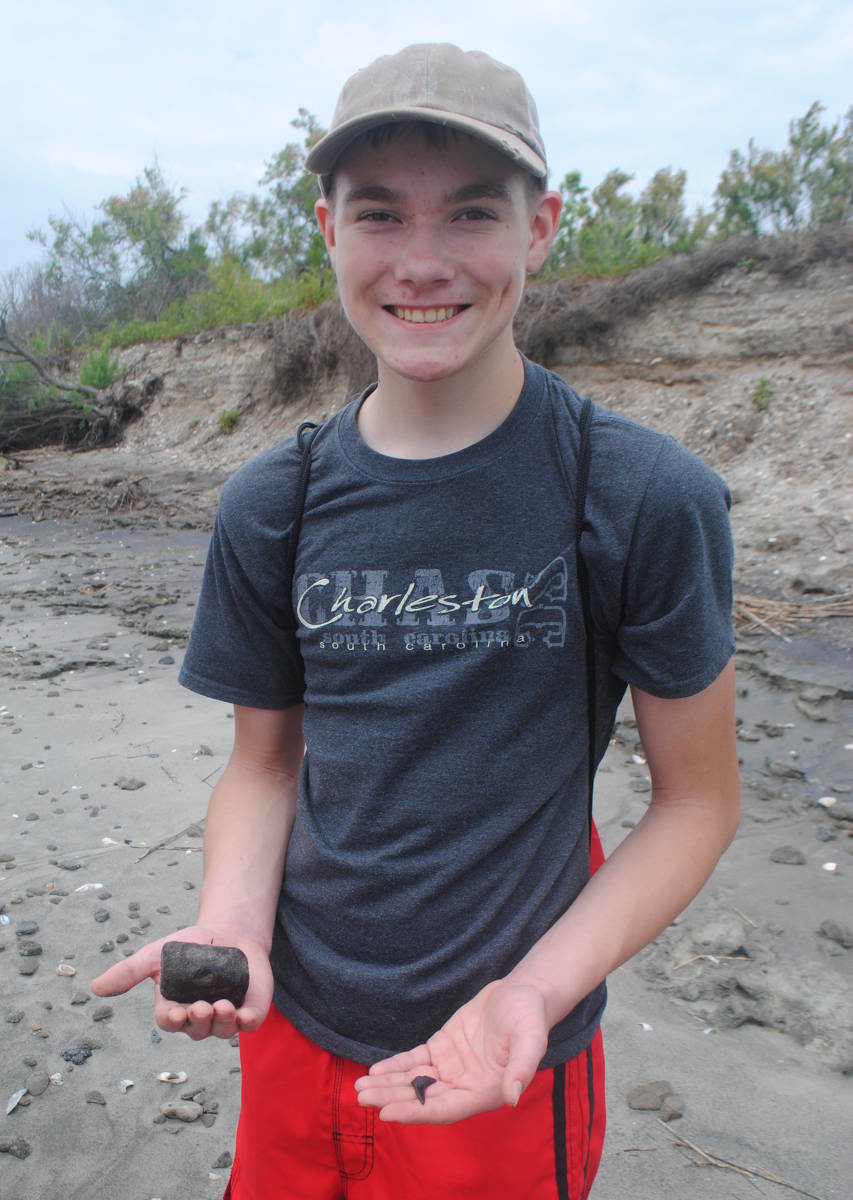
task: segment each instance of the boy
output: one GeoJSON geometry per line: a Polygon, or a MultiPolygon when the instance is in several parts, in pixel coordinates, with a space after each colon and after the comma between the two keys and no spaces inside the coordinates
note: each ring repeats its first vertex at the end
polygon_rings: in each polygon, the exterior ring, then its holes
{"type": "MultiPolygon", "coordinates": [[[[605,976],[663,929],[700,888],[737,827],[738,793],[733,714],[730,542],[723,482],[673,441],[596,409],[581,548],[590,583],[597,666],[595,758],[604,751],[624,686],[630,685],[654,789],[647,814],[604,865],[587,813],[587,719],[584,626],[575,565],[574,501],[578,480],[580,399],[556,376],[520,358],[511,329],[526,274],[542,266],[557,225],[560,196],[545,189],[546,165],[533,102],[519,75],[484,55],[428,44],[377,60],[345,85],[331,128],[307,159],[322,181],[316,209],[349,320],[377,357],[378,383],[320,428],[310,448],[310,479],[292,581],[285,569],[303,451],[292,439],[255,459],[224,488],[182,682],[235,705],[235,748],[209,807],[198,923],[177,938],[241,946],[250,961],[250,987],[244,1005],[155,1002],[158,1024],[196,1037],[241,1035],[243,1101],[229,1195],[234,1199],[482,1197],[527,1200],[587,1196],[600,1158],[604,1119],[601,1019],[605,976]]],[[[158,976],[159,941],[112,968],[93,985],[105,995],[158,976]]]]}

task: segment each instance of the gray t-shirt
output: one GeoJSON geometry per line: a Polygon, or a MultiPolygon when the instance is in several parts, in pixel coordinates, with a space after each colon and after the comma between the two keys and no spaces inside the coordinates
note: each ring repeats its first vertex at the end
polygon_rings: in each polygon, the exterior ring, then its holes
{"type": "MultiPolygon", "coordinates": [[[[236,473],[223,489],[181,683],[206,695],[250,707],[283,708],[304,701],[306,751],[271,955],[277,1005],[311,1040],[364,1064],[421,1043],[485,984],[506,974],[571,903],[588,879],[587,729],[582,612],[576,585],[573,521],[579,399],[559,377],[527,361],[523,391],[505,423],[483,440],[453,454],[426,460],[393,459],[370,450],[357,432],[355,400],[317,433],[291,596],[286,595],[285,564],[300,458],[293,438],[260,455],[236,473]],[[290,622],[295,608],[306,690],[290,622]]],[[[606,747],[626,683],[668,699],[697,693],[715,679],[733,652],[728,489],[710,469],[671,439],[596,407],[591,432],[591,466],[582,549],[590,574],[598,669],[597,720],[599,757],[606,747]]],[[[552,1031],[544,1066],[582,1052],[595,1032],[606,998],[602,984],[552,1031]]]]}

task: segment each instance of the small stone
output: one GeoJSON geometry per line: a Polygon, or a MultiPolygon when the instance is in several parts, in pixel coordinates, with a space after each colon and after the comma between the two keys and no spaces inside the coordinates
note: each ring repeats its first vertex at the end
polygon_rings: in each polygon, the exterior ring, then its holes
{"type": "Polygon", "coordinates": [[[145,781],[134,778],[121,777],[115,781],[115,786],[121,790],[133,791],[141,789],[145,786],[145,781]]]}
{"type": "Polygon", "coordinates": [[[173,656],[169,654],[165,654],[157,660],[160,665],[175,665],[175,660],[173,656]]]}
{"type": "Polygon", "coordinates": [[[105,923],[109,918],[110,914],[108,910],[104,908],[100,908],[95,910],[93,916],[96,923],[105,923]]]}
{"type": "Polygon", "coordinates": [[[237,1009],[244,1003],[249,980],[248,964],[244,953],[236,948],[172,941],[164,944],[161,953],[160,991],[163,997],[181,1003],[191,1003],[196,1000],[205,1000],[211,1003],[218,999],[229,999],[237,1009]]]}
{"type": "Polygon", "coordinates": [[[33,920],[22,920],[16,926],[15,930],[17,938],[28,937],[39,931],[39,926],[37,922],[33,920]]]}
{"type": "Polygon", "coordinates": [[[112,1006],[108,1004],[97,1006],[97,1008],[92,1012],[92,1020],[96,1022],[107,1020],[113,1016],[114,1011],[112,1006]]]}
{"type": "Polygon", "coordinates": [[[162,1043],[162,1037],[156,1029],[151,1031],[151,1040],[154,1045],[162,1043]]]}
{"type": "Polygon", "coordinates": [[[70,1001],[70,1005],[82,1005],[88,1003],[91,998],[89,994],[83,991],[78,990],[78,991],[74,993],[70,1001]]]}
{"type": "Polygon", "coordinates": [[[38,959],[34,958],[29,958],[19,963],[18,968],[19,974],[25,976],[32,976],[38,971],[39,965],[38,959]]]}
{"type": "Polygon", "coordinates": [[[90,1104],[94,1104],[104,1106],[106,1105],[106,1099],[100,1091],[96,1090],[92,1090],[85,1093],[85,1101],[90,1104]]]}
{"type": "Polygon", "coordinates": [[[4,1137],[0,1137],[0,1153],[8,1153],[22,1160],[27,1158],[31,1152],[31,1146],[21,1137],[14,1138],[4,1137]]]}
{"type": "Polygon", "coordinates": [[[116,937],[115,941],[119,944],[123,944],[129,940],[129,935],[125,932],[120,932],[116,937]]]}
{"type": "Polygon", "coordinates": [[[784,778],[796,780],[805,780],[805,772],[788,761],[782,760],[773,760],[766,758],[766,767],[771,774],[779,778],[784,778]]]}
{"type": "Polygon", "coordinates": [[[30,812],[25,815],[25,820],[29,822],[33,822],[39,820],[39,814],[35,812],[30,812]]]}
{"type": "Polygon", "coordinates": [[[632,792],[643,794],[651,792],[651,783],[649,779],[645,777],[639,777],[630,779],[629,786],[632,792]]]}
{"type": "Polygon", "coordinates": [[[193,882],[185,880],[183,882],[183,886],[185,890],[195,890],[195,885],[193,882]]]}
{"type": "Polygon", "coordinates": [[[161,1125],[166,1123],[166,1117],[162,1113],[158,1113],[152,1118],[152,1122],[156,1125],[161,1125]]]}
{"type": "Polygon", "coordinates": [[[769,856],[772,862],[790,865],[804,865],[806,862],[806,858],[802,851],[790,845],[784,845],[774,849],[769,856]]]}
{"type": "Polygon", "coordinates": [[[37,1066],[37,1061],[35,1058],[28,1056],[22,1060],[25,1066],[29,1067],[31,1069],[35,1069],[37,1066]]]}
{"type": "Polygon", "coordinates": [[[205,1112],[203,1112],[200,1119],[203,1126],[208,1127],[212,1127],[216,1120],[216,1114],[205,1112]]]}
{"type": "Polygon", "coordinates": [[[41,944],[33,940],[24,939],[18,942],[18,953],[24,957],[40,956],[43,952],[43,948],[41,944]]]}
{"type": "Polygon", "coordinates": [[[678,1095],[674,1093],[666,1096],[661,1106],[660,1113],[660,1117],[663,1121],[668,1122],[679,1118],[683,1115],[684,1107],[684,1100],[678,1095]]]}
{"type": "Polygon", "coordinates": [[[7,863],[15,861],[15,855],[8,852],[0,852],[0,863],[7,863]]]}
{"type": "Polygon", "coordinates": [[[19,1024],[23,1019],[26,1013],[22,1010],[14,1010],[6,1015],[5,1019],[8,1024],[19,1024]]]}
{"type": "Polygon", "coordinates": [[[103,887],[98,893],[98,898],[104,901],[110,899],[113,894],[103,887]]]}
{"type": "Polygon", "coordinates": [[[56,865],[62,869],[71,872],[80,869],[82,865],[79,861],[68,859],[63,859],[58,861],[56,865]]]}
{"type": "Polygon", "coordinates": [[[100,947],[100,951],[104,953],[108,953],[112,952],[115,948],[115,943],[109,939],[102,943],[100,947]]]}
{"type": "Polygon", "coordinates": [[[157,913],[163,915],[171,915],[171,908],[167,905],[163,905],[156,908],[157,913]]]}
{"type": "Polygon", "coordinates": [[[32,1096],[38,1096],[44,1093],[50,1085],[50,1076],[46,1071],[42,1070],[33,1072],[26,1080],[26,1085],[27,1089],[32,1096]]]}
{"type": "Polygon", "coordinates": [[[171,1117],[186,1123],[198,1120],[203,1114],[202,1106],[192,1101],[168,1101],[160,1106],[160,1111],[164,1117],[171,1117]]]}
{"type": "Polygon", "coordinates": [[[853,929],[850,927],[830,919],[822,921],[818,933],[822,936],[837,943],[846,949],[853,948],[853,929]]]}
{"type": "Polygon", "coordinates": [[[130,913],[134,913],[138,912],[141,906],[139,901],[129,901],[128,904],[128,910],[130,913]]]}
{"type": "Polygon", "coordinates": [[[672,1093],[672,1085],[667,1081],[658,1080],[641,1084],[631,1090],[628,1094],[627,1100],[630,1107],[635,1110],[644,1111],[659,1111],[666,1097],[672,1093]]]}
{"type": "Polygon", "coordinates": [[[86,1046],[78,1045],[79,1046],[68,1047],[61,1050],[60,1055],[65,1061],[80,1066],[91,1056],[92,1050],[86,1046]]]}
{"type": "Polygon", "coordinates": [[[232,1157],[229,1151],[225,1151],[214,1161],[212,1169],[216,1170],[228,1168],[232,1165],[232,1157]]]}

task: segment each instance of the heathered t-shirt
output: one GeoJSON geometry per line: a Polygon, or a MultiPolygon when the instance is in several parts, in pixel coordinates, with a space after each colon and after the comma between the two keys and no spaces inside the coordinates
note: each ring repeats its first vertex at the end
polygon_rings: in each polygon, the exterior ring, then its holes
{"type": "MultiPolygon", "coordinates": [[[[421,1043],[487,983],[508,973],[572,902],[588,879],[587,725],[582,612],[576,585],[573,522],[579,398],[555,374],[525,362],[525,384],[513,411],[490,436],[455,453],[427,460],[394,459],[369,449],[357,429],[355,400],[320,429],[313,444],[311,475],[290,596],[284,576],[300,456],[293,438],[261,454],[236,473],[223,489],[181,683],[208,696],[258,708],[284,708],[303,701],[306,750],[273,942],[274,1003],[304,1034],[328,1050],[366,1064],[421,1043]],[[305,671],[304,688],[289,618],[294,608],[305,671]]],[[[626,683],[667,699],[695,694],[715,679],[732,654],[729,495],[722,479],[673,440],[597,407],[591,429],[591,466],[582,549],[590,574],[598,669],[597,722],[599,756],[604,752],[626,683]]],[[[552,1030],[543,1067],[569,1059],[589,1045],[605,1004],[603,983],[552,1030]]]]}

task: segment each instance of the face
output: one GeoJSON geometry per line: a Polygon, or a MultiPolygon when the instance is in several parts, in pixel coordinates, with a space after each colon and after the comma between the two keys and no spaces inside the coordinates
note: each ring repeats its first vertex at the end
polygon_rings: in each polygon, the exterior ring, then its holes
{"type": "Polygon", "coordinates": [[[336,272],[342,304],[354,328],[377,356],[382,384],[395,374],[407,380],[429,382],[452,378],[513,353],[512,321],[522,293],[526,273],[541,266],[553,236],[559,209],[559,196],[548,192],[533,202],[523,174],[506,156],[467,136],[449,139],[446,146],[430,146],[418,135],[376,146],[362,140],[343,156],[335,172],[333,197],[319,200],[315,209],[336,272]]]}

